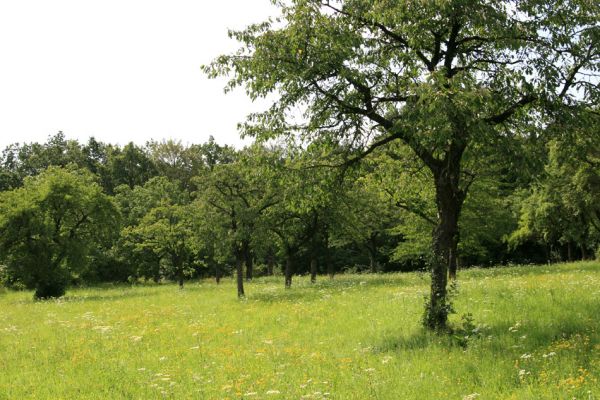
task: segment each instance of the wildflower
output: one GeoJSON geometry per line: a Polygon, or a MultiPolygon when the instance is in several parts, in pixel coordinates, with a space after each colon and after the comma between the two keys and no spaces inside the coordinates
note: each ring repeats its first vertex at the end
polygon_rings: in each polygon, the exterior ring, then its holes
{"type": "Polygon", "coordinates": [[[391,361],[393,357],[389,356],[384,356],[382,360],[382,364],[386,364],[390,361],[391,361]]]}
{"type": "Polygon", "coordinates": [[[530,374],[531,373],[523,369],[520,369],[518,373],[519,377],[519,378],[523,379],[525,376],[530,374]]]}
{"type": "Polygon", "coordinates": [[[543,356],[541,357],[546,358],[552,357],[556,355],[556,352],[551,352],[547,354],[543,354],[543,356]]]}
{"type": "Polygon", "coordinates": [[[519,358],[524,359],[528,359],[532,358],[532,355],[528,353],[526,353],[520,356],[522,357],[519,358]]]}
{"type": "Polygon", "coordinates": [[[467,395],[463,396],[463,400],[473,400],[480,396],[480,394],[478,393],[474,393],[467,395]]]}
{"type": "Polygon", "coordinates": [[[520,329],[521,324],[520,322],[516,322],[514,326],[509,327],[508,331],[514,333],[514,332],[518,332],[519,327],[520,329]]]}
{"type": "Polygon", "coordinates": [[[265,393],[268,395],[273,395],[280,394],[280,391],[278,390],[269,390],[265,393]]]}

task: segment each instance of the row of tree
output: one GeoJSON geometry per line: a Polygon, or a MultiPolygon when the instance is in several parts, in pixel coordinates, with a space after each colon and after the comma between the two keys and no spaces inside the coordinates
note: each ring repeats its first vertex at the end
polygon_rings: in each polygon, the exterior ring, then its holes
{"type": "MultiPolygon", "coordinates": [[[[357,165],[343,168],[319,165],[320,159],[311,149],[255,145],[239,150],[216,144],[212,137],[206,144],[186,146],[174,141],[150,142],[144,147],[129,144],[123,147],[100,143],[91,138],[86,145],[68,139],[60,132],[43,144],[10,145],[2,154],[0,169],[3,185],[0,197],[0,252],[5,283],[35,288],[37,298],[61,296],[69,283],[83,282],[174,279],[182,286],[187,278],[212,276],[218,281],[225,275],[236,274],[238,295],[244,296],[244,279],[251,280],[256,273],[269,275],[282,271],[286,288],[291,286],[294,273],[308,273],[314,282],[319,274],[333,275],[347,268],[378,272],[426,268],[431,234],[436,224],[436,211],[430,173],[401,145],[377,151],[357,165]]],[[[541,262],[590,257],[600,240],[600,151],[597,140],[587,134],[570,136],[567,144],[554,140],[532,143],[527,167],[513,157],[491,155],[478,179],[474,180],[460,220],[463,233],[459,245],[461,266],[488,265],[510,262],[541,262]]]]}

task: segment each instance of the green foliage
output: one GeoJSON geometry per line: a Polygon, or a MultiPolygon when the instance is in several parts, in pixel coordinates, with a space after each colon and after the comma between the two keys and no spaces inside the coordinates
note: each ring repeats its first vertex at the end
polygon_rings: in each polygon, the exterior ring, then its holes
{"type": "Polygon", "coordinates": [[[143,256],[148,253],[152,254],[159,262],[162,268],[161,275],[171,278],[176,278],[182,287],[185,275],[191,275],[193,258],[200,249],[201,243],[195,234],[195,217],[192,206],[175,205],[165,202],[149,211],[136,226],[126,227],[123,232],[123,237],[133,245],[133,253],[143,256]]]}
{"type": "MultiPolygon", "coordinates": [[[[443,304],[447,273],[454,274],[459,236],[459,219],[463,205],[476,173],[464,169],[468,162],[490,152],[498,143],[552,124],[565,115],[575,115],[600,95],[597,85],[590,84],[586,76],[599,70],[597,19],[600,8],[595,2],[565,1],[550,5],[534,0],[520,2],[472,0],[416,1],[380,1],[364,0],[330,1],[298,0],[290,3],[274,2],[282,12],[275,25],[271,20],[229,34],[242,45],[236,53],[219,57],[203,69],[210,77],[229,76],[228,90],[243,85],[252,99],[273,94],[276,99],[266,112],[249,115],[243,133],[265,140],[282,137],[326,145],[327,150],[342,149],[344,164],[352,163],[395,141],[402,142],[430,173],[435,210],[431,265],[433,280],[431,305],[434,309],[437,295],[443,304]],[[303,118],[296,118],[299,109],[303,118]]],[[[446,317],[440,314],[439,324],[446,325],[446,317]]]]}
{"type": "Polygon", "coordinates": [[[569,131],[565,132],[564,137],[548,142],[548,158],[544,173],[523,201],[520,214],[519,228],[511,235],[510,240],[513,245],[517,245],[525,240],[535,240],[550,246],[559,245],[568,245],[571,253],[572,247],[580,248],[584,256],[595,248],[600,239],[600,208],[597,203],[600,196],[600,149],[598,145],[600,139],[596,127],[598,120],[597,114],[590,114],[587,118],[574,124],[569,131]]]}
{"type": "Polygon", "coordinates": [[[0,260],[6,264],[10,275],[36,290],[36,298],[58,297],[62,296],[67,285],[74,276],[85,268],[89,261],[88,256],[94,246],[109,242],[116,231],[118,216],[117,208],[110,198],[103,194],[101,189],[89,172],[82,170],[71,170],[55,167],[51,167],[35,177],[27,178],[22,188],[1,193],[0,210],[0,260]]]}

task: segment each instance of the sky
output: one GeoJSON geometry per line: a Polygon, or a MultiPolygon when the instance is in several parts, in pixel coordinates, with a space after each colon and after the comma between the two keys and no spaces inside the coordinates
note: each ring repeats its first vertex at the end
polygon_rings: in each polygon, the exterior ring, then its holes
{"type": "Polygon", "coordinates": [[[91,136],[104,142],[125,144],[131,141],[142,145],[149,140],[175,139],[187,144],[205,142],[211,134],[220,144],[242,145],[236,126],[248,113],[265,109],[268,105],[265,101],[252,103],[241,89],[227,95],[223,93],[225,79],[209,80],[199,68],[219,55],[228,53],[238,48],[238,44],[227,36],[227,28],[239,29],[277,14],[269,0],[228,0],[210,1],[188,0],[0,0],[0,150],[15,142],[45,142],[48,136],[62,130],[68,139],[77,139],[84,142],[91,136]]]}

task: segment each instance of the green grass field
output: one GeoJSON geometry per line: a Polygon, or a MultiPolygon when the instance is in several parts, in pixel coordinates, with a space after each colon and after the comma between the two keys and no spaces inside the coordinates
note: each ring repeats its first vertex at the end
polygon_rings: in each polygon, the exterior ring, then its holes
{"type": "Polygon", "coordinates": [[[471,313],[478,328],[469,338],[423,334],[419,324],[429,279],[425,274],[353,275],[324,278],[312,286],[306,278],[296,278],[292,290],[284,290],[282,278],[258,279],[247,285],[247,300],[237,301],[232,280],[217,286],[213,282],[189,283],[183,291],[174,285],[80,289],[69,291],[67,297],[59,301],[33,302],[31,292],[0,292],[0,399],[326,399],[600,399],[600,263],[505,268],[489,270],[475,269],[462,272],[452,323],[460,326],[461,314],[471,313]]]}

